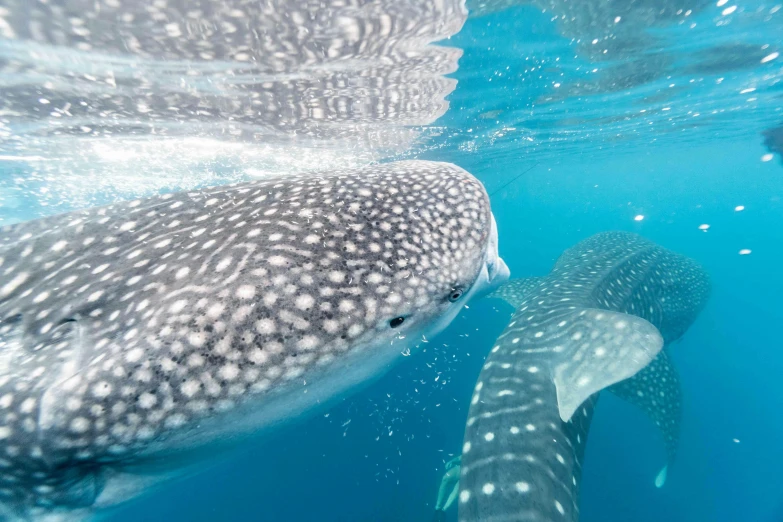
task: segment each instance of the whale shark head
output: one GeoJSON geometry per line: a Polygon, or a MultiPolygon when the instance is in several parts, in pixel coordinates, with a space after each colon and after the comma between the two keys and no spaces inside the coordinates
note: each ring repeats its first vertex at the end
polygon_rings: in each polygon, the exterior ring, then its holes
{"type": "Polygon", "coordinates": [[[91,507],[105,490],[116,490],[104,469],[123,470],[124,463],[164,456],[187,446],[202,445],[295,416],[387,370],[403,351],[445,327],[469,299],[506,279],[508,271],[497,252],[497,232],[485,189],[473,176],[451,164],[407,160],[358,169],[265,180],[155,197],[0,228],[0,408],[13,412],[0,420],[0,448],[13,448],[0,472],[0,482],[13,484],[0,492],[8,506],[91,507]]]}

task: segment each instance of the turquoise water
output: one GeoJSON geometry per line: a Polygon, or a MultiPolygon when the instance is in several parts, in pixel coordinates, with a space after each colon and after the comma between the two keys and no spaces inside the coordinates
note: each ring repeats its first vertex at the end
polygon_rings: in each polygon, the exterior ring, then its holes
{"type": "MultiPolygon", "coordinates": [[[[684,409],[679,456],[664,488],[656,489],[651,482],[665,457],[661,436],[639,411],[607,394],[602,395],[590,433],[581,492],[581,521],[783,521],[783,438],[780,337],[783,252],[783,156],[764,144],[764,131],[783,124],[783,8],[776,2],[688,2],[584,3],[584,10],[554,0],[536,5],[468,5],[470,15],[455,34],[439,43],[463,53],[447,76],[457,83],[446,95],[448,110],[415,111],[413,140],[395,126],[381,142],[344,144],[328,132],[314,132],[317,144],[282,140],[259,153],[227,146],[200,159],[177,148],[143,146],[118,157],[117,146],[96,167],[94,156],[48,147],[63,136],[32,133],[6,111],[0,136],[0,217],[6,223],[154,192],[220,183],[256,175],[408,157],[454,162],[479,177],[489,190],[500,233],[500,251],[515,278],[545,274],[562,251],[594,233],[607,230],[630,230],[700,262],[710,274],[714,290],[705,311],[671,352],[683,382],[684,409]],[[20,135],[39,142],[25,150],[20,135]]],[[[502,301],[487,299],[471,304],[449,329],[376,383],[326,412],[304,419],[243,448],[206,473],[162,488],[113,515],[111,520],[217,520],[430,521],[444,463],[460,451],[471,392],[484,358],[513,310],[502,301]]],[[[379,117],[374,128],[356,131],[370,135],[386,123],[379,117]]],[[[220,139],[221,134],[199,128],[200,135],[220,139]]],[[[135,139],[156,140],[141,132],[135,139]]]]}

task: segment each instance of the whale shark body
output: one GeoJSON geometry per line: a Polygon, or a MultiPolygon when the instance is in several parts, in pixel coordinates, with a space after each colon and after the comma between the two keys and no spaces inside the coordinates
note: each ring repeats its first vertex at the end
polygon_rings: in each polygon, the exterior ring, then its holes
{"type": "MultiPolygon", "coordinates": [[[[595,235],[563,253],[548,276],[510,285],[497,291],[496,296],[519,301],[515,314],[489,354],[474,391],[465,432],[459,495],[459,520],[465,522],[484,520],[576,522],[579,514],[578,498],[583,456],[593,409],[600,390],[610,386],[621,395],[636,395],[636,401],[655,419],[676,419],[673,425],[679,426],[679,390],[673,398],[668,396],[674,383],[666,380],[671,365],[661,348],[682,336],[701,310],[709,294],[709,282],[703,270],[692,260],[667,250],[633,233],[610,232],[595,235]]],[[[665,434],[678,431],[661,425],[665,434]]]]}
{"type": "Polygon", "coordinates": [[[77,520],[139,493],[149,485],[151,468],[233,442],[316,407],[383,373],[409,348],[445,327],[471,297],[506,279],[509,272],[497,253],[497,233],[485,188],[470,174],[451,164],[410,160],[359,169],[263,180],[133,201],[0,228],[0,508],[7,519],[77,520]]]}

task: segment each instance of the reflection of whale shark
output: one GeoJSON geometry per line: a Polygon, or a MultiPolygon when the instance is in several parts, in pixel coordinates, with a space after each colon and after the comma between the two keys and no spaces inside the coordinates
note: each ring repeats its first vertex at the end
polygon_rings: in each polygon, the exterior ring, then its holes
{"type": "MultiPolygon", "coordinates": [[[[632,233],[612,232],[595,235],[563,253],[548,276],[524,284],[522,299],[509,325],[490,352],[477,383],[471,404],[464,441],[459,501],[461,521],[506,520],[577,521],[578,517],[578,496],[583,455],[596,392],[636,374],[637,383],[626,388],[651,397],[648,404],[657,405],[666,399],[667,390],[650,381],[659,375],[638,373],[657,356],[664,344],[680,337],[696,317],[709,287],[703,272],[692,262],[632,233]],[[692,299],[693,293],[704,297],[692,299]]],[[[500,294],[513,294],[508,286],[500,294]]]]}
{"type": "Polygon", "coordinates": [[[0,407],[3,414],[0,426],[0,515],[32,515],[61,511],[72,515],[118,502],[130,486],[174,461],[239,440],[257,430],[303,413],[382,373],[423,337],[444,328],[472,295],[507,277],[507,269],[497,254],[497,235],[486,192],[478,181],[459,167],[442,163],[413,161],[386,164],[364,169],[276,179],[156,197],[0,228],[0,407]]]}
{"type": "Polygon", "coordinates": [[[456,70],[460,50],[430,44],[459,32],[467,14],[459,0],[435,3],[380,1],[364,8],[350,3],[326,1],[315,12],[307,0],[274,0],[262,3],[237,0],[209,0],[157,2],[111,2],[99,5],[90,0],[61,0],[33,3],[22,0],[4,2],[0,27],[0,72],[4,77],[0,109],[13,124],[17,118],[27,125],[40,121],[46,125],[39,132],[67,132],[82,136],[100,136],[104,133],[174,135],[185,123],[187,136],[203,133],[219,138],[244,136],[277,140],[286,136],[361,139],[379,138],[367,133],[389,131],[396,125],[430,124],[448,108],[444,99],[453,89],[456,82],[443,76],[456,70]],[[50,80],[42,88],[39,75],[27,76],[18,72],[45,73],[50,80]],[[26,53],[20,43],[33,47],[26,53]],[[35,59],[43,52],[48,60],[35,59]]]}

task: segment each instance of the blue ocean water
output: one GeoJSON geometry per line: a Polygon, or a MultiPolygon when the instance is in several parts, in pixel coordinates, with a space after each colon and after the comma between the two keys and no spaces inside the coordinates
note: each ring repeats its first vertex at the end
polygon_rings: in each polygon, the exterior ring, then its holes
{"type": "MultiPolygon", "coordinates": [[[[667,22],[615,34],[552,1],[533,5],[471,5],[462,29],[439,45],[462,50],[458,68],[447,75],[457,81],[444,114],[421,128],[421,135],[409,146],[380,158],[414,157],[454,162],[481,179],[490,193],[500,235],[500,251],[515,278],[546,274],[562,251],[594,233],[607,230],[630,230],[700,262],[710,274],[714,289],[707,307],[671,353],[681,375],[684,403],[680,453],[664,488],[656,489],[651,481],[666,458],[661,437],[643,413],[604,393],[591,428],[580,497],[581,521],[744,521],[775,522],[783,520],[783,421],[779,412],[783,404],[781,339],[783,280],[783,156],[764,144],[763,131],[783,124],[783,14],[775,2],[692,2],[678,13],[678,5],[651,1],[604,7],[631,21],[635,12],[675,12],[667,22]],[[607,59],[591,48],[605,44],[619,59],[607,59]]],[[[514,310],[500,300],[486,299],[470,304],[448,330],[426,344],[381,379],[326,411],[302,418],[235,451],[205,473],[163,487],[111,514],[110,520],[206,521],[213,520],[430,521],[444,463],[460,451],[470,397],[484,358],[514,310]]],[[[2,216],[6,223],[68,209],[154,191],[237,180],[231,151],[192,165],[159,187],[134,181],[134,172],[72,201],[41,196],[60,183],[56,172],[41,172],[34,161],[0,161],[3,195],[2,216]]],[[[266,166],[269,173],[306,167],[282,162],[266,166]]],[[[340,161],[340,150],[326,150],[332,161],[340,161]]],[[[356,153],[351,162],[367,160],[356,153]]],[[[79,183],[77,171],[68,183],[79,183]]]]}

